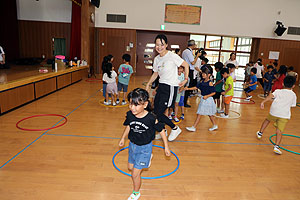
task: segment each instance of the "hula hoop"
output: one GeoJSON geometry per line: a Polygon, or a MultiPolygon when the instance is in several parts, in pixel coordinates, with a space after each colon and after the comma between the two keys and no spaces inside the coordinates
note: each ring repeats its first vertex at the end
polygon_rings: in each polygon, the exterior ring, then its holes
{"type": "MultiPolygon", "coordinates": [[[[291,153],[293,153],[299,155],[300,155],[300,153],[290,150],[287,149],[283,147],[278,145],[279,147],[280,148],[291,153]]],[[[288,136],[293,137],[300,138],[300,136],[293,135],[287,134],[281,134],[284,136],[288,136]]],[[[272,144],[275,145],[277,145],[272,141],[272,137],[273,137],[277,134],[272,134],[274,135],[271,135],[269,139],[272,144]]]]}
{"type": "Polygon", "coordinates": [[[182,121],[182,119],[180,119],[179,122],[175,122],[174,120],[174,123],[175,125],[180,124],[182,121]]]}
{"type": "Polygon", "coordinates": [[[99,100],[99,104],[106,107],[115,108],[127,107],[129,105],[127,104],[123,105],[117,104],[116,106],[110,105],[105,105],[103,100],[99,100]]]}
{"type": "Polygon", "coordinates": [[[297,103],[296,106],[300,107],[300,103],[297,103]]]}
{"type": "MultiPolygon", "coordinates": [[[[177,155],[172,151],[170,152],[176,157],[178,164],[176,168],[171,172],[165,175],[154,177],[140,177],[143,179],[157,179],[166,177],[171,175],[177,171],[180,165],[180,161],[177,155]]],[[[126,149],[128,149],[128,147],[126,147],[121,149],[115,153],[112,159],[113,166],[120,172],[126,175],[131,177],[131,174],[127,173],[123,171],[117,167],[114,161],[116,156],[117,156],[118,153],[126,149]]],[[[153,145],[153,147],[157,147],[163,149],[164,149],[164,147],[156,145],[153,145]]]]}
{"type": "Polygon", "coordinates": [[[242,89],[234,89],[234,91],[241,92],[245,91],[242,89]]]}
{"type": "MultiPolygon", "coordinates": [[[[231,112],[233,112],[239,115],[236,117],[230,117],[230,116],[227,118],[223,118],[224,119],[237,119],[241,117],[241,114],[238,112],[233,110],[228,110],[231,112]]],[[[221,116],[213,115],[218,118],[222,118],[223,117],[219,117],[221,116]]]]}
{"type": "Polygon", "coordinates": [[[145,86],[146,86],[148,82],[146,81],[147,82],[143,82],[142,85],[145,86]]]}
{"type": "MultiPolygon", "coordinates": [[[[244,102],[240,102],[232,100],[231,101],[231,102],[241,104],[255,104],[255,101],[251,99],[250,100],[248,103],[244,102]]],[[[233,97],[234,100],[234,98],[239,99],[243,99],[241,100],[245,99],[244,100],[247,98],[237,97],[233,97]]]]}
{"type": "Polygon", "coordinates": [[[89,82],[94,82],[99,83],[97,82],[102,82],[102,79],[98,78],[89,78],[84,81],[89,82]]]}
{"type": "Polygon", "coordinates": [[[40,115],[35,115],[24,118],[20,120],[16,123],[16,127],[21,130],[28,131],[42,131],[54,129],[59,127],[62,126],[67,123],[67,118],[65,116],[57,114],[38,114],[40,115]],[[41,116],[58,116],[63,118],[64,120],[65,121],[61,124],[53,127],[41,129],[29,129],[20,127],[19,125],[22,121],[32,118],[39,117],[41,116]]]}

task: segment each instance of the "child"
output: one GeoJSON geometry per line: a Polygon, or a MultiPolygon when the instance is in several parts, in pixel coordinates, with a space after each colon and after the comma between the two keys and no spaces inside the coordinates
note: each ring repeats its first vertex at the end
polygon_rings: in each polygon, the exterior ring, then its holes
{"type": "Polygon", "coordinates": [[[236,82],[236,78],[235,71],[236,68],[234,64],[230,63],[225,66],[229,69],[230,76],[232,77],[232,78],[234,82],[236,82]]]}
{"type": "Polygon", "coordinates": [[[213,70],[210,65],[206,65],[206,68],[202,70],[202,81],[198,82],[197,87],[191,88],[186,88],[186,90],[192,90],[197,89],[197,88],[201,90],[201,96],[202,94],[201,100],[199,104],[197,112],[197,116],[193,126],[185,128],[189,131],[196,131],[196,128],[200,121],[201,115],[208,115],[213,125],[213,127],[208,129],[210,130],[208,131],[213,131],[218,129],[218,127],[216,124],[215,120],[216,106],[213,97],[215,94],[215,88],[213,85],[212,80],[211,82],[210,77],[212,74],[213,70]]]}
{"type": "Polygon", "coordinates": [[[133,191],[128,200],[137,200],[141,196],[140,192],[141,182],[141,175],[142,169],[151,167],[150,166],[152,155],[152,140],[154,140],[155,135],[155,131],[161,132],[160,133],[164,143],[165,149],[165,155],[170,157],[170,151],[168,145],[167,138],[164,132],[164,123],[159,122],[155,119],[154,115],[149,112],[150,105],[148,92],[145,89],[137,88],[128,94],[128,99],[130,111],[127,112],[126,119],[124,122],[125,129],[119,143],[120,147],[124,146],[124,141],[127,136],[130,141],[129,145],[128,162],[128,168],[131,172],[133,184],[133,191]]]}
{"type": "Polygon", "coordinates": [[[278,89],[274,92],[269,94],[269,95],[266,99],[262,101],[261,105],[261,109],[264,109],[264,103],[273,99],[274,99],[271,106],[269,115],[268,116],[263,123],[260,129],[261,130],[256,133],[258,139],[261,139],[262,136],[264,131],[267,127],[269,125],[270,121],[273,121],[276,129],[276,142],[273,151],[277,154],[281,154],[283,153],[279,150],[279,146],[282,138],[282,134],[285,128],[285,127],[291,116],[291,112],[289,108],[297,106],[296,105],[297,98],[296,95],[292,90],[295,86],[296,78],[288,75],[284,80],[284,89],[278,89]]]}
{"type": "MultiPolygon", "coordinates": [[[[183,87],[179,87],[178,90],[175,102],[175,111],[174,115],[175,113],[174,120],[175,122],[179,122],[179,119],[177,118],[178,112],[178,108],[181,107],[181,114],[182,112],[180,119],[184,120],[184,92],[183,87]]],[[[178,78],[181,83],[185,78],[184,73],[183,74],[184,69],[181,65],[178,69],[178,78]]]]}
{"type": "Polygon", "coordinates": [[[217,112],[219,113],[225,108],[220,108],[220,100],[221,94],[223,90],[222,91],[223,85],[223,80],[222,76],[220,72],[223,67],[223,63],[221,62],[216,62],[214,66],[217,73],[216,76],[216,81],[214,85],[215,89],[216,89],[216,93],[213,97],[217,104],[217,112]]]}
{"type": "Polygon", "coordinates": [[[264,77],[264,97],[266,97],[268,95],[272,88],[272,83],[275,78],[273,71],[273,66],[271,65],[270,64],[267,68],[268,72],[265,73],[263,79],[264,77]]]}
{"type": "MultiPolygon", "coordinates": [[[[110,55],[108,55],[103,58],[102,65],[102,72],[104,76],[104,71],[106,71],[106,69],[105,68],[107,63],[112,63],[114,59],[114,57],[113,56],[109,54],[110,55]]],[[[106,90],[107,84],[104,80],[103,83],[103,97],[105,98],[104,103],[105,104],[106,104],[110,101],[106,98],[106,90]]]]}
{"type": "Polygon", "coordinates": [[[244,83],[251,81],[250,80],[250,75],[252,67],[251,68],[250,63],[247,63],[246,66],[245,70],[245,74],[244,83]]]}
{"type": "Polygon", "coordinates": [[[250,74],[250,81],[248,87],[244,89],[245,93],[247,97],[245,100],[246,101],[251,101],[249,100],[253,97],[249,94],[253,91],[256,90],[257,86],[257,78],[256,76],[257,70],[256,68],[252,68],[250,74]]]}
{"type": "MultiPolygon", "coordinates": [[[[129,79],[130,81],[130,76],[133,72],[133,70],[130,64],[131,56],[128,54],[124,54],[122,57],[124,64],[121,64],[118,71],[119,76],[118,77],[118,92],[120,93],[122,90],[123,88],[123,96],[122,105],[125,105],[126,103],[125,98],[126,100],[126,94],[128,89],[129,79]]],[[[116,103],[119,104],[119,99],[117,99],[116,103]]]]}
{"type": "Polygon", "coordinates": [[[229,118],[228,113],[229,115],[229,111],[230,103],[233,97],[234,93],[233,82],[234,82],[232,77],[231,77],[229,73],[229,69],[227,68],[223,68],[221,71],[221,75],[222,75],[224,79],[226,79],[224,86],[224,92],[222,92],[222,95],[224,95],[225,113],[221,113],[220,117],[225,118],[229,118]]]}
{"type": "Polygon", "coordinates": [[[292,66],[288,67],[287,74],[287,75],[292,76],[294,76],[296,79],[296,83],[298,80],[298,75],[295,71],[294,73],[294,68],[295,67],[292,66]]]}
{"type": "Polygon", "coordinates": [[[272,88],[272,92],[273,92],[277,89],[282,89],[283,87],[283,82],[286,76],[287,71],[287,67],[285,65],[281,65],[276,76],[276,80],[275,80],[273,85],[272,88]]]}
{"type": "Polygon", "coordinates": [[[106,105],[110,105],[110,101],[109,103],[108,98],[109,94],[111,94],[112,102],[113,102],[112,105],[115,106],[116,106],[115,97],[116,99],[115,95],[118,95],[116,80],[117,74],[114,70],[111,63],[107,63],[105,67],[104,68],[103,81],[105,81],[107,83],[106,92],[106,101],[104,101],[105,106],[106,105]]]}
{"type": "Polygon", "coordinates": [[[262,63],[262,59],[259,58],[254,66],[256,69],[257,67],[257,72],[256,74],[258,82],[260,83],[263,88],[264,84],[263,81],[264,67],[262,63]]]}

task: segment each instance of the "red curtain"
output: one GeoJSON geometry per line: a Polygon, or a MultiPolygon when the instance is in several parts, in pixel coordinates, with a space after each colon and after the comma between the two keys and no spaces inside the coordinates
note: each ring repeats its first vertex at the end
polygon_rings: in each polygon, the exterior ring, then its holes
{"type": "Polygon", "coordinates": [[[78,57],[76,58],[80,59],[81,53],[81,6],[82,0],[76,0],[75,3],[72,0],[72,12],[71,31],[70,50],[70,59],[74,59],[74,57],[78,57]]]}

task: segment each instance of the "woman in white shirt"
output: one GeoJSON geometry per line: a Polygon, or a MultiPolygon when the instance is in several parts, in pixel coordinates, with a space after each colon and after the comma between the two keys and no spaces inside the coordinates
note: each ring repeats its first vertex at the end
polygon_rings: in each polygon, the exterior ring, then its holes
{"type": "MultiPolygon", "coordinates": [[[[230,55],[229,61],[228,59],[224,64],[225,67],[227,64],[233,64],[235,65],[235,69],[237,69],[239,65],[238,61],[236,59],[236,55],[233,51],[230,55]]],[[[234,80],[235,82],[236,80],[236,75],[234,70],[230,75],[234,80]]]]}
{"type": "Polygon", "coordinates": [[[159,54],[154,58],[153,69],[153,73],[151,77],[146,86],[146,89],[149,93],[152,82],[159,76],[159,83],[154,101],[154,113],[156,114],[158,121],[166,124],[172,128],[172,130],[168,138],[169,141],[174,141],[181,132],[181,129],[177,126],[164,114],[167,109],[174,106],[175,101],[177,94],[178,87],[185,85],[188,79],[189,71],[189,67],[188,63],[184,61],[181,57],[176,54],[172,52],[167,50],[168,44],[167,37],[162,34],[155,37],[155,49],[159,54]],[[183,66],[185,69],[185,80],[181,82],[178,79],[178,67],[183,66]]]}
{"type": "Polygon", "coordinates": [[[257,70],[256,76],[258,81],[261,85],[263,87],[264,87],[263,78],[264,66],[262,64],[262,59],[259,58],[255,64],[254,67],[258,69],[257,70]]]}

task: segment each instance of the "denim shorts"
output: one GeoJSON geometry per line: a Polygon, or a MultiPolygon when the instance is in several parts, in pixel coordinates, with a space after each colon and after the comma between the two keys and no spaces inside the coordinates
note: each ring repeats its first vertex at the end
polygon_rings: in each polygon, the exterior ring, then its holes
{"type": "Polygon", "coordinates": [[[123,84],[119,82],[118,83],[117,85],[118,89],[119,92],[122,91],[123,88],[123,92],[127,92],[128,88],[128,85],[123,84]]]}
{"type": "Polygon", "coordinates": [[[149,166],[150,161],[152,152],[152,142],[151,142],[148,144],[139,146],[131,142],[129,144],[128,159],[128,163],[135,165],[133,167],[137,169],[139,169],[148,168],[149,166]]]}

